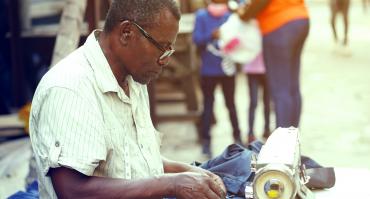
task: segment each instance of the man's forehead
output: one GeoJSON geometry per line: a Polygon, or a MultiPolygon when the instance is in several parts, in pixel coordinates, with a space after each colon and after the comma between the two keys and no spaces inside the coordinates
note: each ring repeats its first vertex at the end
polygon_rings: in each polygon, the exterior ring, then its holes
{"type": "MultiPolygon", "coordinates": [[[[163,11],[157,15],[153,21],[153,24],[150,25],[150,29],[154,32],[158,34],[155,34],[161,37],[166,38],[167,38],[172,35],[176,36],[177,32],[178,34],[179,26],[179,22],[173,15],[170,11],[166,10],[163,11]]],[[[171,42],[173,41],[169,41],[167,42],[171,42]]]]}
{"type": "Polygon", "coordinates": [[[168,21],[170,23],[175,22],[179,23],[179,21],[174,15],[168,8],[165,8],[161,10],[157,15],[156,19],[160,21],[168,21]]]}

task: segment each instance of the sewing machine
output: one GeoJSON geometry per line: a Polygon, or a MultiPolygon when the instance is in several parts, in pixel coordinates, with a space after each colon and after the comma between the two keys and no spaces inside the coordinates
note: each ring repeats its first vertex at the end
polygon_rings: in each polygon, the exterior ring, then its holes
{"type": "Polygon", "coordinates": [[[313,194],[305,185],[309,180],[309,178],[305,173],[305,167],[301,163],[300,145],[298,132],[297,128],[289,127],[291,128],[278,128],[272,133],[265,144],[262,148],[257,158],[252,166],[255,170],[256,174],[253,183],[253,199],[294,199],[298,198],[303,199],[311,199],[315,198],[313,194]]]}

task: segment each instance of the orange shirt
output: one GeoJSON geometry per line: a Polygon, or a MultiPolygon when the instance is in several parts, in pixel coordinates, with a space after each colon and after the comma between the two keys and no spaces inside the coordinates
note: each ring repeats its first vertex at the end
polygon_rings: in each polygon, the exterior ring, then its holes
{"type": "Polygon", "coordinates": [[[275,30],[280,27],[286,23],[296,19],[308,18],[308,12],[303,0],[271,0],[264,10],[257,16],[262,34],[264,35],[275,30]]]}

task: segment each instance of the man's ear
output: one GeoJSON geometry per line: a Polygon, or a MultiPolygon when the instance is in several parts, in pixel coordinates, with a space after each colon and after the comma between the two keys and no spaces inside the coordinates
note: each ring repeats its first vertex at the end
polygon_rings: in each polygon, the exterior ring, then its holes
{"type": "Polygon", "coordinates": [[[120,42],[123,46],[127,46],[130,39],[131,39],[132,33],[132,27],[129,21],[122,21],[119,25],[119,38],[120,42]]]}

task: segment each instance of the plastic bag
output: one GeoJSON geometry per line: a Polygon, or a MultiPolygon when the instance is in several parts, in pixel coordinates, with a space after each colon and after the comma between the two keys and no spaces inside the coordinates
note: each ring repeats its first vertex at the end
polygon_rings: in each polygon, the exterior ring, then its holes
{"type": "Polygon", "coordinates": [[[219,46],[222,52],[222,54],[230,58],[234,62],[243,64],[247,63],[251,61],[261,52],[262,48],[262,37],[256,20],[250,20],[247,22],[242,21],[237,14],[233,13],[229,18],[220,28],[220,33],[219,46]]]}
{"type": "Polygon", "coordinates": [[[233,60],[230,59],[230,57],[226,56],[223,52],[218,49],[217,48],[214,44],[208,44],[206,49],[214,55],[222,58],[221,67],[226,76],[230,76],[234,75],[236,72],[236,66],[233,60]]]}

